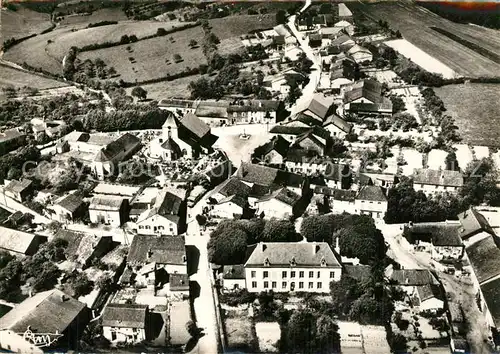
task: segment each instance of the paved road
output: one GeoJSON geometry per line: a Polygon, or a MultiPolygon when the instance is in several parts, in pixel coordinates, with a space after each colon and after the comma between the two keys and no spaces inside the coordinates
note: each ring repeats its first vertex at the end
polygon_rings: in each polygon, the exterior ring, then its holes
{"type": "MultiPolygon", "coordinates": [[[[313,62],[312,70],[309,76],[310,81],[302,90],[302,96],[297,100],[296,104],[291,107],[291,113],[292,115],[296,113],[296,109],[309,100],[315,91],[320,79],[321,70],[319,58],[314,54],[313,49],[309,46],[308,41],[303,39],[304,34],[298,31],[295,25],[296,15],[291,15],[288,20],[288,25],[293,34],[296,38],[301,48],[309,59],[313,62]]],[[[311,0],[307,0],[304,6],[299,12],[301,13],[307,9],[311,5],[311,0]]]]}

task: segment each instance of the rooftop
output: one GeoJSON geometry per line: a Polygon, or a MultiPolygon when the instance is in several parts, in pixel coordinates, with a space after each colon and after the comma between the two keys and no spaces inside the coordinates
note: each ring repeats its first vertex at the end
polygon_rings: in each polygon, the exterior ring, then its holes
{"type": "Polygon", "coordinates": [[[359,81],[347,86],[351,89],[345,92],[344,98],[344,102],[347,103],[357,100],[360,98],[364,98],[376,104],[382,102],[382,85],[378,82],[374,80],[367,79],[359,81]]]}
{"type": "Polygon", "coordinates": [[[234,194],[223,199],[218,203],[219,205],[222,204],[226,203],[231,202],[236,205],[242,208],[244,208],[247,206],[248,202],[247,198],[248,197],[237,194],[234,194]]]}
{"type": "Polygon", "coordinates": [[[119,196],[111,195],[97,195],[92,198],[88,209],[106,210],[111,211],[119,211],[125,199],[125,198],[119,196]]]}
{"type": "Polygon", "coordinates": [[[241,180],[250,183],[254,183],[259,185],[268,186],[272,185],[276,179],[278,173],[278,169],[276,169],[260,165],[242,162],[239,168],[236,173],[236,176],[241,180]]]}
{"type": "Polygon", "coordinates": [[[280,155],[284,157],[289,149],[290,144],[287,140],[282,137],[278,135],[273,137],[270,141],[256,148],[253,154],[254,158],[263,158],[272,151],[276,151],[280,155]]]}
{"type": "Polygon", "coordinates": [[[323,124],[323,128],[331,124],[335,126],[344,132],[348,134],[352,129],[352,124],[351,124],[347,122],[336,114],[330,114],[332,115],[328,116],[323,124]]]}
{"type": "Polygon", "coordinates": [[[423,241],[430,242],[435,246],[462,246],[462,241],[460,237],[460,231],[461,227],[459,223],[436,222],[430,223],[415,223],[406,230],[423,241]]]}
{"type": "Polygon", "coordinates": [[[14,128],[12,129],[8,129],[2,132],[0,132],[0,143],[1,143],[15,139],[25,136],[27,134],[22,133],[18,128],[14,128]]]}
{"type": "Polygon", "coordinates": [[[420,269],[402,269],[400,270],[394,270],[391,276],[391,279],[400,285],[417,286],[426,285],[431,284],[438,285],[439,283],[435,276],[428,270],[420,269]]]}
{"type": "Polygon", "coordinates": [[[87,306],[57,289],[50,290],[38,293],[33,296],[26,299],[15,307],[0,319],[0,329],[10,329],[16,332],[24,333],[29,326],[33,332],[44,333],[63,333],[66,329],[77,317],[82,311],[87,306]]]}
{"type": "Polygon", "coordinates": [[[95,194],[110,195],[114,195],[127,197],[131,197],[135,195],[140,190],[140,186],[134,186],[121,184],[111,183],[99,183],[93,191],[95,194]]]}
{"type": "Polygon", "coordinates": [[[180,265],[185,264],[185,241],[184,236],[167,236],[155,237],[140,235],[136,235],[133,240],[128,253],[127,262],[130,263],[150,263],[154,262],[164,264],[175,264],[180,265]]]}
{"type": "Polygon", "coordinates": [[[16,180],[11,180],[4,190],[9,192],[16,193],[20,193],[31,186],[33,181],[26,179],[20,181],[16,180]]]}
{"type": "Polygon", "coordinates": [[[485,301],[487,305],[493,320],[496,326],[500,326],[500,277],[498,279],[488,282],[480,286],[485,301]]]}
{"type": "Polygon", "coordinates": [[[489,236],[467,247],[466,251],[470,262],[478,281],[480,284],[493,278],[500,275],[500,249],[496,241],[497,236],[489,236]]]}
{"type": "Polygon", "coordinates": [[[189,291],[189,276],[186,274],[172,273],[174,274],[170,274],[169,278],[170,290],[173,291],[189,291]]]}
{"type": "Polygon", "coordinates": [[[242,265],[227,265],[223,267],[223,278],[226,279],[245,279],[245,272],[244,265],[240,264],[242,265]]]}
{"type": "Polygon", "coordinates": [[[266,196],[265,196],[258,201],[259,203],[268,201],[274,199],[275,199],[285,204],[293,207],[296,203],[300,200],[301,196],[287,188],[282,188],[273,192],[266,196]]]}
{"type": "Polygon", "coordinates": [[[471,207],[471,208],[464,212],[459,214],[458,217],[463,229],[461,236],[464,239],[483,231],[493,234],[494,233],[491,227],[485,217],[480,213],[471,207]]]}
{"type": "Polygon", "coordinates": [[[33,234],[20,231],[0,226],[0,248],[10,251],[22,254],[26,254],[29,250],[29,248],[37,236],[33,234]]]}
{"type": "Polygon", "coordinates": [[[56,203],[56,204],[65,209],[73,213],[78,210],[83,203],[84,203],[81,197],[77,196],[73,194],[68,194],[68,195],[64,197],[56,203]]]}
{"type": "Polygon", "coordinates": [[[415,169],[413,174],[413,178],[414,184],[424,184],[440,186],[444,186],[461,187],[463,184],[463,177],[461,173],[457,171],[445,170],[421,169],[415,169]]]}
{"type": "Polygon", "coordinates": [[[201,138],[210,133],[210,127],[202,121],[195,115],[191,113],[188,113],[181,117],[179,121],[184,127],[190,131],[196,136],[199,138],[201,138]]]}
{"type": "Polygon", "coordinates": [[[248,196],[250,193],[251,189],[248,185],[236,178],[232,177],[231,177],[221,185],[221,187],[218,193],[226,197],[233,195],[237,195],[248,196]]]}
{"type": "Polygon", "coordinates": [[[148,310],[148,305],[132,304],[122,304],[110,303],[104,309],[102,317],[102,326],[124,328],[140,328],[144,329],[146,326],[146,321],[148,310]]]}
{"type": "Polygon", "coordinates": [[[288,243],[284,242],[268,243],[259,242],[256,246],[245,264],[245,267],[253,266],[262,267],[266,266],[267,263],[269,267],[278,267],[294,265],[298,267],[321,267],[322,265],[331,268],[339,268],[340,264],[330,247],[326,242],[305,243],[288,243]]]}
{"type": "Polygon", "coordinates": [[[370,185],[366,185],[361,187],[357,196],[356,199],[361,200],[383,202],[387,201],[387,200],[383,191],[381,187],[377,186],[370,185]]]}
{"type": "Polygon", "coordinates": [[[416,287],[419,298],[421,302],[424,301],[434,298],[441,299],[439,300],[444,300],[444,297],[442,292],[439,286],[437,285],[429,284],[425,284],[427,285],[418,286],[416,287]]]}
{"type": "Polygon", "coordinates": [[[95,161],[100,162],[108,161],[112,160],[121,153],[127,151],[136,147],[141,144],[141,140],[135,136],[129,133],[125,133],[124,135],[110,143],[98,152],[95,161]]]}

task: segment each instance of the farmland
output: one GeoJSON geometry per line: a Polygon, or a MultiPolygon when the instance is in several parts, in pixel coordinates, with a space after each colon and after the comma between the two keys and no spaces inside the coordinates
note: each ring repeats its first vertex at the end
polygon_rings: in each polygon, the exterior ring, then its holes
{"type": "Polygon", "coordinates": [[[39,33],[51,27],[50,15],[46,13],[41,13],[27,9],[27,8],[20,7],[15,11],[5,9],[1,9],[1,37],[2,41],[12,38],[19,38],[34,34],[39,33]]]}
{"type": "Polygon", "coordinates": [[[48,33],[31,38],[9,49],[4,55],[4,59],[12,61],[20,64],[24,62],[34,67],[42,67],[43,69],[53,73],[60,73],[62,60],[72,46],[76,46],[81,47],[95,43],[101,43],[109,41],[119,41],[122,35],[127,34],[127,35],[134,34],[139,38],[149,35],[155,34],[158,28],[164,28],[168,30],[175,26],[180,26],[180,22],[134,21],[124,22],[113,25],[83,29],[73,31],[71,27],[62,27],[48,33]]]}
{"type": "Polygon", "coordinates": [[[25,86],[27,86],[38,89],[43,89],[68,86],[66,83],[57,81],[34,74],[29,73],[6,66],[2,65],[0,67],[0,87],[15,86],[13,87],[19,88],[25,86]]]}
{"type": "Polygon", "coordinates": [[[454,23],[442,18],[426,9],[410,3],[399,2],[395,3],[381,2],[381,3],[365,5],[356,3],[348,4],[355,11],[361,11],[374,20],[386,20],[392,29],[400,31],[405,39],[426,52],[460,75],[470,77],[493,76],[500,76],[500,63],[493,61],[490,56],[484,56],[483,53],[500,53],[500,37],[498,31],[478,26],[454,23]],[[455,40],[450,38],[442,33],[453,33],[455,40]],[[459,43],[469,43],[468,47],[459,43]],[[436,28],[445,30],[440,32],[436,28]],[[460,42],[455,39],[460,38],[460,42]]]}
{"type": "MultiPolygon", "coordinates": [[[[168,98],[183,98],[188,99],[190,96],[190,91],[188,88],[188,86],[191,81],[195,81],[201,77],[201,75],[191,75],[193,76],[184,77],[173,80],[172,81],[155,83],[151,84],[141,85],[140,86],[145,89],[148,93],[147,97],[150,99],[157,100],[168,98]]],[[[130,95],[133,88],[131,87],[126,89],[128,95],[130,95]]]]}
{"type": "Polygon", "coordinates": [[[115,21],[122,21],[127,20],[127,17],[121,8],[104,8],[85,15],[79,14],[64,16],[59,22],[61,26],[68,26],[68,25],[81,27],[82,26],[86,27],[89,23],[96,23],[102,21],[110,20],[115,21]]]}
{"type": "Polygon", "coordinates": [[[435,89],[436,93],[443,101],[448,113],[454,118],[462,138],[465,143],[499,147],[498,137],[500,134],[500,118],[497,113],[500,111],[500,86],[493,84],[471,84],[451,85],[435,89]]]}

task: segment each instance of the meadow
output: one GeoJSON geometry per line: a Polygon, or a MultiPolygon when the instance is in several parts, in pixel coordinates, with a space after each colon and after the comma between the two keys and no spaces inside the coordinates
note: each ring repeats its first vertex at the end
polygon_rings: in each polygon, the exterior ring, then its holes
{"type": "Polygon", "coordinates": [[[442,99],[447,109],[446,113],[452,116],[455,120],[464,143],[497,147],[500,147],[499,137],[500,135],[500,118],[498,114],[500,111],[500,85],[492,84],[485,84],[467,83],[469,84],[451,85],[445,86],[435,89],[436,94],[442,99]]]}
{"type": "Polygon", "coordinates": [[[18,88],[25,86],[27,86],[41,90],[42,89],[61,87],[68,86],[66,83],[58,81],[35,74],[30,73],[12,68],[8,66],[0,65],[0,88],[11,86],[18,88]]]}
{"type": "Polygon", "coordinates": [[[475,51],[431,28],[440,28],[460,38],[465,42],[469,42],[478,48],[483,48],[487,51],[494,53],[500,53],[500,38],[497,31],[479,26],[455,23],[447,20],[424,8],[414,4],[398,2],[380,2],[380,3],[365,5],[354,3],[348,5],[355,11],[360,11],[375,20],[387,21],[391,29],[399,30],[404,38],[437,59],[460,75],[470,77],[493,76],[500,76],[500,64],[480,54],[481,50],[475,51]]]}
{"type": "Polygon", "coordinates": [[[17,7],[17,11],[14,11],[2,8],[0,13],[1,21],[1,42],[11,38],[20,38],[39,33],[51,27],[50,15],[46,13],[41,13],[22,7],[17,7]]]}

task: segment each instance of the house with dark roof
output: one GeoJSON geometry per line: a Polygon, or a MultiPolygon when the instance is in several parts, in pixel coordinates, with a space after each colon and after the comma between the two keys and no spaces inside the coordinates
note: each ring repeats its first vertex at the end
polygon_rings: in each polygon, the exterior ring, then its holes
{"type": "Polygon", "coordinates": [[[209,214],[215,217],[231,219],[235,218],[239,218],[250,213],[250,209],[248,199],[249,198],[242,195],[235,194],[222,199],[216,204],[214,206],[213,204],[209,214]]]}
{"type": "Polygon", "coordinates": [[[287,140],[282,137],[278,135],[272,137],[270,141],[260,146],[255,149],[252,155],[252,159],[257,163],[264,163],[272,165],[282,165],[287,154],[290,144],[287,140]]]}
{"type": "Polygon", "coordinates": [[[20,128],[15,128],[9,129],[0,132],[0,157],[7,153],[17,149],[23,145],[26,139],[26,134],[18,129],[20,128]]]}
{"type": "Polygon", "coordinates": [[[110,303],[104,308],[102,316],[102,322],[103,336],[113,344],[119,343],[129,345],[140,343],[146,340],[147,329],[149,313],[148,305],[132,304],[126,304],[110,303]]]}
{"type": "Polygon", "coordinates": [[[312,48],[316,47],[320,47],[322,44],[322,35],[318,33],[312,33],[308,35],[308,43],[312,48]]]}
{"type": "Polygon", "coordinates": [[[187,207],[186,200],[171,192],[164,189],[159,195],[153,207],[144,211],[138,218],[136,222],[137,230],[139,234],[148,235],[177,235],[184,232],[186,221],[186,213],[187,207]]]}
{"type": "Polygon", "coordinates": [[[141,140],[135,136],[129,133],[122,134],[122,136],[103,147],[96,155],[92,163],[92,172],[97,178],[102,180],[107,176],[111,176],[117,174],[118,170],[118,164],[123,161],[127,160],[141,148],[141,140]]]}
{"type": "Polygon", "coordinates": [[[329,282],[341,280],[342,268],[337,257],[326,242],[301,243],[285,243],[281,242],[271,243],[262,242],[257,244],[244,265],[245,271],[246,287],[249,292],[256,292],[267,291],[282,292],[299,291],[320,293],[329,292],[329,282]]]}
{"type": "Polygon", "coordinates": [[[91,265],[93,260],[100,259],[112,249],[113,245],[112,236],[102,236],[65,229],[61,229],[54,235],[54,239],[60,239],[66,241],[67,245],[64,251],[67,260],[76,262],[80,267],[85,268],[91,265]]]}
{"type": "Polygon", "coordinates": [[[24,255],[31,256],[35,254],[38,250],[40,245],[46,241],[48,237],[33,234],[16,230],[9,228],[0,226],[0,248],[14,255],[24,255]]]}
{"type": "Polygon", "coordinates": [[[234,102],[231,102],[227,108],[229,118],[233,124],[244,124],[249,123],[272,124],[276,124],[280,112],[284,111],[285,107],[283,101],[271,100],[256,100],[238,100],[234,102]]]}
{"type": "Polygon", "coordinates": [[[305,103],[298,107],[297,111],[297,115],[302,114],[307,115],[319,121],[320,124],[325,121],[329,113],[333,103],[333,99],[324,95],[320,93],[316,93],[311,97],[310,101],[305,103]]]}
{"type": "Polygon", "coordinates": [[[4,191],[5,195],[11,198],[20,202],[24,202],[33,191],[32,186],[32,180],[24,179],[20,181],[16,180],[12,180],[4,187],[4,191]]]}
{"type": "MultiPolygon", "coordinates": [[[[315,203],[325,210],[330,210],[335,213],[340,214],[344,213],[344,212],[348,213],[355,214],[356,212],[355,200],[357,192],[352,190],[333,188],[326,186],[316,186],[314,190],[314,197],[315,203]]],[[[309,207],[310,207],[312,211],[319,211],[319,209],[315,210],[312,201],[309,207]]]]}
{"type": "Polygon", "coordinates": [[[426,311],[437,312],[444,309],[445,300],[445,296],[442,289],[437,285],[427,284],[425,285],[416,287],[416,291],[413,303],[417,306],[420,311],[426,311]]]}
{"type": "MultiPolygon", "coordinates": [[[[90,319],[90,312],[86,305],[69,296],[63,292],[57,289],[54,289],[46,291],[40,292],[26,299],[0,318],[0,329],[5,330],[9,330],[23,337],[37,347],[47,350],[57,348],[61,351],[66,351],[70,349],[77,349],[78,341],[90,319]]],[[[2,347],[8,347],[9,343],[5,343],[7,338],[2,338],[2,347]]],[[[16,347],[15,343],[12,347],[16,347]]]]}
{"type": "Polygon", "coordinates": [[[297,138],[293,144],[293,147],[296,148],[313,151],[317,156],[324,156],[326,153],[329,146],[330,142],[329,138],[323,139],[314,133],[314,127],[303,134],[297,137],[297,138]]]}
{"type": "Polygon", "coordinates": [[[421,246],[429,245],[432,258],[439,261],[445,259],[449,260],[452,259],[458,260],[462,258],[464,253],[464,246],[460,236],[461,224],[457,222],[429,222],[425,223],[412,223],[408,225],[405,225],[403,234],[408,241],[413,244],[418,244],[421,246]]]}
{"type": "Polygon", "coordinates": [[[460,230],[460,236],[466,246],[472,244],[481,239],[490,235],[495,235],[494,231],[485,217],[473,207],[459,214],[458,218],[462,227],[460,230]]]}
{"type": "Polygon", "coordinates": [[[62,197],[55,201],[53,205],[49,206],[47,209],[53,212],[49,212],[51,219],[64,223],[71,222],[85,211],[85,204],[82,198],[74,194],[69,194],[62,197]]]}
{"type": "Polygon", "coordinates": [[[292,191],[285,187],[274,191],[269,194],[264,196],[257,201],[257,209],[256,213],[259,215],[263,215],[265,219],[274,218],[282,219],[299,216],[300,203],[302,199],[300,195],[292,191]]]}
{"type": "Polygon", "coordinates": [[[239,179],[235,177],[231,177],[224,182],[215,189],[211,197],[214,200],[214,204],[224,199],[235,195],[239,195],[246,198],[250,195],[251,191],[251,187],[239,179]]]}
{"type": "Polygon", "coordinates": [[[89,208],[90,222],[97,224],[106,224],[117,228],[128,220],[128,199],[119,196],[111,195],[95,195],[90,202],[89,208]]]}
{"type": "Polygon", "coordinates": [[[222,282],[223,289],[226,291],[232,291],[246,288],[245,273],[245,268],[243,264],[238,265],[229,265],[223,266],[222,274],[220,274],[220,278],[222,282]]]}
{"type": "Polygon", "coordinates": [[[369,215],[375,219],[383,219],[387,210],[388,203],[384,192],[381,187],[377,186],[369,185],[365,185],[360,188],[356,197],[355,204],[357,210],[357,214],[364,215],[369,215]]]}
{"type": "Polygon", "coordinates": [[[382,95],[382,85],[377,81],[369,79],[364,79],[350,84],[343,87],[341,91],[343,95],[343,107],[345,112],[359,114],[357,115],[367,116],[371,115],[378,116],[392,115],[392,102],[387,98],[382,95]]]}
{"type": "Polygon", "coordinates": [[[463,186],[464,180],[462,174],[458,171],[446,170],[420,169],[414,169],[413,178],[413,188],[417,191],[421,191],[428,195],[432,195],[445,192],[453,193],[457,193],[459,189],[463,186]]]}
{"type": "Polygon", "coordinates": [[[347,122],[339,116],[334,113],[327,117],[323,123],[323,127],[330,132],[331,136],[342,139],[348,134],[352,131],[353,125],[347,122]]]}
{"type": "Polygon", "coordinates": [[[341,35],[336,37],[336,38],[331,40],[330,45],[331,47],[335,48],[338,53],[347,51],[355,45],[355,42],[349,35],[345,34],[341,34],[341,35]]]}

